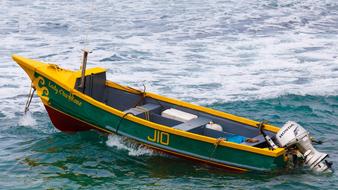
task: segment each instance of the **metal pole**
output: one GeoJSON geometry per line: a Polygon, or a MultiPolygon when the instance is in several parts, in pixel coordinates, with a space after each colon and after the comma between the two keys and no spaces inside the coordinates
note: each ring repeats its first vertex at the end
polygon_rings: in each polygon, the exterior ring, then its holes
{"type": "Polygon", "coordinates": [[[86,69],[87,59],[89,52],[88,50],[84,49],[83,50],[83,57],[81,69],[82,69],[81,78],[81,82],[79,87],[82,88],[83,92],[84,91],[85,83],[85,73],[86,69]]]}

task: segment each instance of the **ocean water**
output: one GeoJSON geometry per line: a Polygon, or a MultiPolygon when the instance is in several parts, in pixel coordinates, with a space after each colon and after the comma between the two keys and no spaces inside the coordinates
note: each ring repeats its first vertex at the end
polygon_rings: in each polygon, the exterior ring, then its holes
{"type": "Polygon", "coordinates": [[[328,153],[334,166],[338,165],[338,2],[334,0],[239,0],[147,1],[83,0],[65,1],[49,0],[39,1],[17,0],[0,0],[0,189],[227,189],[338,189],[338,174],[317,175],[306,169],[279,173],[253,174],[234,174],[182,159],[158,153],[118,136],[105,136],[92,131],[72,134],[60,132],[53,127],[39,99],[34,97],[28,114],[24,117],[23,112],[30,85],[28,77],[11,59],[13,53],[48,62],[56,63],[65,68],[78,69],[81,61],[81,48],[91,49],[88,65],[108,68],[108,79],[138,88],[146,84],[147,90],[257,120],[267,119],[273,124],[280,126],[288,120],[298,121],[316,138],[325,142],[316,146],[318,150],[328,153]]]}

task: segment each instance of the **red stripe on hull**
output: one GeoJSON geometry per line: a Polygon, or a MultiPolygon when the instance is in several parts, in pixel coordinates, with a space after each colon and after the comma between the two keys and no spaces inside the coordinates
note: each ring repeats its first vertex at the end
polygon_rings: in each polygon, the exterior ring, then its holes
{"type": "Polygon", "coordinates": [[[88,124],[76,119],[69,116],[57,110],[45,105],[45,107],[52,122],[54,126],[58,129],[62,131],[69,132],[84,131],[94,128],[89,125],[88,124]]]}

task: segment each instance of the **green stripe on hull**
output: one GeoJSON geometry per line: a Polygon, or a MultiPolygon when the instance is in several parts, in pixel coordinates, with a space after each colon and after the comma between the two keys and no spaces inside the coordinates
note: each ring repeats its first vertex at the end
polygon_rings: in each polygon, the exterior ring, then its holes
{"type": "Polygon", "coordinates": [[[118,133],[144,143],[164,149],[204,160],[251,170],[262,170],[260,171],[272,170],[284,167],[283,155],[276,158],[233,148],[221,146],[216,146],[211,143],[196,140],[162,131],[155,130],[152,128],[124,119],[123,120],[119,117],[87,102],[76,96],[71,95],[68,91],[64,89],[55,83],[42,76],[35,72],[35,77],[42,77],[45,82],[39,82],[38,88],[47,88],[47,92],[42,95],[49,97],[49,104],[54,108],[81,120],[114,133],[119,122],[121,121],[118,133]]]}

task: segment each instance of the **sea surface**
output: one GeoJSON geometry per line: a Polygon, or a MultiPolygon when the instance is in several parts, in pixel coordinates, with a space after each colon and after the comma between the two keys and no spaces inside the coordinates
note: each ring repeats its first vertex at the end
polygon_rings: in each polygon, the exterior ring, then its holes
{"type": "Polygon", "coordinates": [[[93,51],[89,56],[89,67],[100,66],[108,69],[108,79],[142,89],[144,84],[149,91],[261,121],[265,119],[279,126],[290,120],[298,122],[315,137],[325,143],[316,146],[318,150],[328,153],[334,166],[338,167],[338,2],[334,0],[193,0],[135,0],[73,0],[0,0],[0,189],[228,189],[338,189],[338,172],[327,175],[317,175],[306,169],[284,172],[257,174],[235,174],[182,159],[158,153],[117,136],[106,136],[92,131],[72,134],[60,132],[54,128],[40,100],[34,96],[28,114],[24,116],[23,112],[30,86],[30,81],[25,73],[10,57],[13,53],[47,62],[54,63],[69,69],[79,69],[83,48],[93,51]]]}

